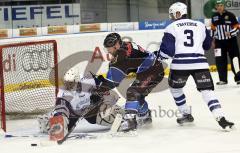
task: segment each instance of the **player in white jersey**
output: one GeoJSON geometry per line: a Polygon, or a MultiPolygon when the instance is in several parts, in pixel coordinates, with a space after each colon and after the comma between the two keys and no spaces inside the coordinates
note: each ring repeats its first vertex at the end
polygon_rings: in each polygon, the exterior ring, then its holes
{"type": "Polygon", "coordinates": [[[212,78],[209,71],[209,66],[206,58],[204,55],[204,50],[209,50],[211,46],[212,39],[209,34],[204,24],[198,21],[187,19],[187,6],[182,3],[178,2],[171,5],[169,9],[169,15],[173,22],[166,28],[159,51],[159,56],[163,59],[172,58],[172,62],[170,66],[169,82],[170,90],[177,106],[183,116],[176,121],[180,124],[187,122],[193,122],[194,118],[191,114],[190,109],[187,105],[185,95],[183,92],[183,88],[186,84],[187,80],[190,75],[194,78],[198,91],[201,92],[203,99],[206,103],[219,124],[223,129],[228,128],[233,128],[234,123],[227,121],[224,116],[221,106],[217,98],[214,93],[214,86],[212,78]]]}
{"type": "Polygon", "coordinates": [[[58,129],[63,129],[63,134],[61,137],[53,138],[55,140],[59,140],[63,138],[67,134],[68,130],[72,129],[75,125],[79,118],[82,117],[86,119],[90,124],[97,124],[110,127],[114,120],[117,113],[124,113],[124,110],[116,104],[119,98],[117,94],[111,91],[101,94],[97,93],[97,88],[98,80],[90,74],[80,79],[78,74],[76,70],[72,68],[64,74],[64,87],[59,90],[55,106],[53,110],[49,113],[38,117],[39,127],[40,125],[40,131],[44,133],[49,133],[51,137],[55,133],[59,133],[58,129]],[[59,127],[62,123],[59,123],[59,120],[63,121],[63,128],[59,127]],[[52,119],[53,123],[50,123],[52,119]]]}

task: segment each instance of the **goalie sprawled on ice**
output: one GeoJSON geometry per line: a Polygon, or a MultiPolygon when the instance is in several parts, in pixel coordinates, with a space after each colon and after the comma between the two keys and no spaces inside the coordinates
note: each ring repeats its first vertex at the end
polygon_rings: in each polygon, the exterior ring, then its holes
{"type": "Polygon", "coordinates": [[[64,81],[64,85],[62,89],[60,89],[57,98],[55,107],[52,111],[48,113],[38,117],[39,126],[41,132],[45,133],[49,133],[50,139],[55,140],[61,140],[68,132],[68,130],[72,130],[79,118],[85,118],[89,123],[93,124],[97,124],[105,126],[111,126],[115,118],[116,114],[120,113],[124,113],[124,110],[119,107],[116,103],[119,98],[119,96],[112,91],[104,93],[98,93],[97,88],[98,80],[90,74],[82,78],[81,79],[76,69],[72,68],[65,73],[63,81],[64,81]]]}

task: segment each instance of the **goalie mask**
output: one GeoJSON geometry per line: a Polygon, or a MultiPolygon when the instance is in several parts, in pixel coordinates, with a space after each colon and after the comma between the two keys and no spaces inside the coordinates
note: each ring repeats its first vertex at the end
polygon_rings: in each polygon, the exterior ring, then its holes
{"type": "Polygon", "coordinates": [[[172,4],[169,9],[169,17],[172,19],[176,19],[180,18],[184,15],[187,15],[187,6],[183,3],[179,2],[175,2],[177,3],[172,4]],[[180,14],[180,17],[177,17],[177,12],[181,13],[180,14]]]}
{"type": "Polygon", "coordinates": [[[76,68],[72,68],[68,70],[64,75],[63,82],[64,80],[64,86],[66,90],[70,90],[74,89],[74,88],[76,85],[76,81],[78,73],[77,69],[76,68]]]}
{"type": "Polygon", "coordinates": [[[89,74],[84,77],[80,79],[80,84],[78,84],[82,86],[81,87],[82,92],[92,92],[93,89],[96,89],[96,84],[95,80],[92,76],[92,75],[89,74]]]}

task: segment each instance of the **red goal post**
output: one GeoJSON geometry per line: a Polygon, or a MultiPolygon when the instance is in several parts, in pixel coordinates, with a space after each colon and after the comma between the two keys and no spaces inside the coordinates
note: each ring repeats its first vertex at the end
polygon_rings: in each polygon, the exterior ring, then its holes
{"type": "Polygon", "coordinates": [[[46,112],[53,108],[58,90],[59,85],[58,78],[58,59],[57,44],[55,40],[47,40],[43,41],[39,41],[18,43],[2,45],[0,47],[0,93],[0,114],[1,128],[6,132],[6,115],[11,114],[15,115],[20,114],[37,114],[46,112]]]}

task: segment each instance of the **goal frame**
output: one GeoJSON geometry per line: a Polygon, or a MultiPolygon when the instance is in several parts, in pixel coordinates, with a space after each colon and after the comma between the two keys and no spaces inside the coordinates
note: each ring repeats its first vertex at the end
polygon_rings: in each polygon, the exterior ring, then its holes
{"type": "Polygon", "coordinates": [[[58,55],[57,44],[56,40],[41,40],[43,41],[38,41],[24,42],[8,44],[4,45],[0,45],[0,81],[1,81],[0,86],[0,94],[1,98],[0,98],[2,102],[1,106],[1,125],[0,123],[2,129],[6,132],[6,121],[5,100],[4,83],[4,76],[3,61],[3,57],[2,52],[4,48],[14,47],[18,47],[32,45],[53,43],[54,55],[54,63],[55,75],[54,73],[55,81],[55,95],[57,98],[57,95],[59,88],[58,68],[58,55]]]}

